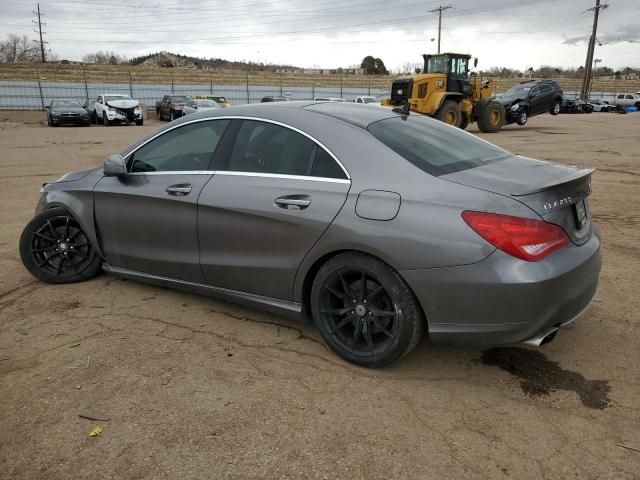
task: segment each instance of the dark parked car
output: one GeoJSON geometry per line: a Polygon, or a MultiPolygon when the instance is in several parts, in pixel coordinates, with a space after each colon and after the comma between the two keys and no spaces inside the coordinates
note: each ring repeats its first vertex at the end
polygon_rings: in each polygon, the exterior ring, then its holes
{"type": "Polygon", "coordinates": [[[523,82],[513,87],[495,99],[504,106],[506,113],[506,124],[515,123],[522,125],[526,124],[529,117],[534,116],[548,112],[553,115],[560,113],[563,92],[559,84],[553,80],[544,80],[540,81],[529,81],[523,82]]]}
{"type": "Polygon", "coordinates": [[[172,121],[183,116],[183,108],[191,99],[191,97],[186,95],[165,95],[162,100],[156,104],[156,115],[159,120],[164,120],[172,121]]]}
{"type": "Polygon", "coordinates": [[[102,167],[71,173],[43,187],[34,218],[26,225],[20,240],[20,255],[25,266],[37,279],[52,283],[78,282],[96,276],[102,268],[115,275],[260,306],[279,313],[314,322],[328,345],[341,357],[366,367],[379,367],[397,361],[419,342],[425,327],[432,342],[486,345],[519,343],[539,345],[552,339],[560,327],[572,323],[589,305],[596,291],[600,266],[600,239],[592,223],[589,207],[592,169],[571,167],[514,155],[469,133],[427,117],[349,103],[284,102],[217,109],[189,115],[153,133],[106,160],[102,167]]]}
{"type": "Polygon", "coordinates": [[[289,101],[291,100],[287,97],[281,96],[266,96],[261,99],[261,103],[274,102],[284,102],[289,101]]]}
{"type": "Polygon", "coordinates": [[[572,114],[581,113],[592,113],[594,109],[591,104],[578,99],[564,99],[561,105],[560,110],[561,113],[568,113],[572,114]]]}
{"type": "Polygon", "coordinates": [[[56,127],[63,124],[78,124],[86,126],[89,126],[91,121],[88,113],[78,101],[72,100],[52,100],[50,104],[46,107],[47,113],[47,122],[49,126],[56,127]]]}

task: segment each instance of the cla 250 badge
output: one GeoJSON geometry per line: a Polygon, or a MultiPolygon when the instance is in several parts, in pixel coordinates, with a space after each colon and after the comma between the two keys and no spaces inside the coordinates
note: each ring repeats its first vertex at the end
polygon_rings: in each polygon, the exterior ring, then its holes
{"type": "Polygon", "coordinates": [[[545,211],[549,211],[554,209],[557,208],[568,205],[572,203],[572,198],[573,197],[570,196],[557,200],[553,202],[547,202],[543,204],[543,207],[545,211]]]}

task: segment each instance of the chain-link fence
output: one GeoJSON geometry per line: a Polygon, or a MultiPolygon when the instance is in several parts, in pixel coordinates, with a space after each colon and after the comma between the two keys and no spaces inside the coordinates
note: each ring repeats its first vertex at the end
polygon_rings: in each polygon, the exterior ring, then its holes
{"type": "Polygon", "coordinates": [[[126,94],[139,101],[148,108],[152,108],[167,94],[181,94],[185,95],[212,94],[225,97],[232,105],[260,102],[264,96],[283,96],[295,100],[310,100],[317,97],[334,97],[352,100],[357,96],[368,95],[379,97],[389,94],[386,89],[373,88],[367,83],[361,87],[329,86],[304,86],[241,84],[224,85],[178,84],[101,83],[69,82],[50,82],[38,80],[36,81],[0,81],[0,109],[24,110],[35,109],[42,109],[54,99],[74,99],[82,102],[86,99],[94,100],[99,94],[110,93],[126,94]]]}

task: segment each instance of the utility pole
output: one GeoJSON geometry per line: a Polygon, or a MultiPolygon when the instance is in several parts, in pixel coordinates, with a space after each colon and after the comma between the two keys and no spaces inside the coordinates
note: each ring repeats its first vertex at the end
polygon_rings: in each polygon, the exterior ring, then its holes
{"type": "Polygon", "coordinates": [[[32,13],[37,16],[37,21],[32,21],[33,23],[37,23],[38,27],[38,31],[35,33],[39,33],[40,42],[41,58],[42,63],[46,62],[44,45],[42,28],[42,24],[41,17],[45,15],[40,12],[39,2],[37,5],[37,10],[32,13]]]}
{"type": "Polygon", "coordinates": [[[439,7],[429,11],[428,13],[433,13],[438,12],[438,46],[437,51],[438,55],[440,52],[441,42],[441,38],[442,16],[442,12],[451,8],[453,7],[451,6],[444,6],[446,7],[439,6],[439,7]]]}
{"type": "Polygon", "coordinates": [[[585,64],[585,74],[582,86],[581,88],[580,99],[584,101],[588,101],[588,95],[590,87],[592,71],[593,60],[595,45],[599,13],[600,9],[604,10],[610,5],[606,4],[601,4],[600,0],[596,0],[595,6],[586,11],[594,11],[594,19],[592,33],[589,42],[587,56],[585,64]]]}

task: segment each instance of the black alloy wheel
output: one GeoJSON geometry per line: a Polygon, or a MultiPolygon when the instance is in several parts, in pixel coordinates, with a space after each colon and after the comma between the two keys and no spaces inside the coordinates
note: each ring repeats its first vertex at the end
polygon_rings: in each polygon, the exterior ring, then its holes
{"type": "Polygon", "coordinates": [[[85,280],[94,276],[100,271],[101,260],[95,251],[89,239],[78,222],[67,212],[61,208],[54,208],[43,212],[35,217],[25,228],[20,239],[20,253],[24,265],[36,278],[49,283],[70,283],[85,280]]]}
{"type": "Polygon", "coordinates": [[[411,291],[395,271],[378,259],[360,253],[346,253],[332,258],[318,272],[312,290],[312,307],[314,320],[326,341],[333,350],[348,361],[367,367],[382,367],[397,360],[414,348],[420,338],[422,325],[421,311],[411,291]]]}

